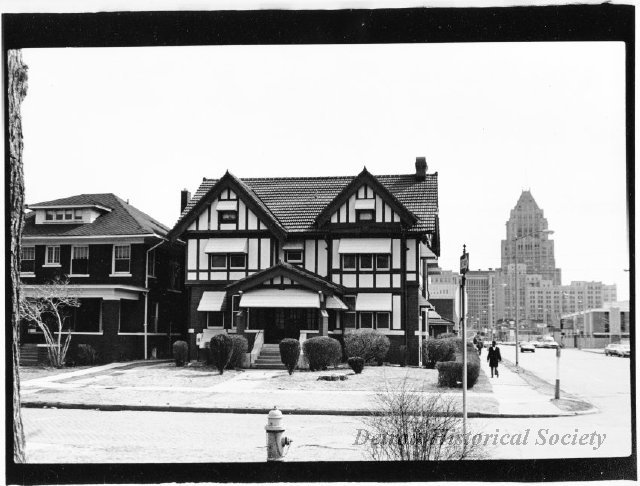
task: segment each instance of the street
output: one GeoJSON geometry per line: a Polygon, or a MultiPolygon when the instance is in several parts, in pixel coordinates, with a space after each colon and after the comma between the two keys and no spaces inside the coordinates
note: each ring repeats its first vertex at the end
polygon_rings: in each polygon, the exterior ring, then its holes
{"type": "MultiPolygon", "coordinates": [[[[266,460],[265,433],[266,415],[257,414],[151,412],[39,409],[23,409],[29,462],[249,462],[266,460]]],[[[555,418],[494,418],[470,419],[469,426],[474,434],[481,433],[486,444],[488,457],[504,459],[535,458],[609,457],[629,455],[631,449],[630,416],[629,360],[576,350],[562,350],[562,390],[580,396],[598,406],[599,413],[555,418]]],[[[310,461],[367,460],[366,448],[358,438],[358,429],[364,428],[360,418],[351,416],[321,415],[285,415],[284,420],[285,434],[293,440],[286,461],[310,461]]],[[[555,379],[555,350],[539,349],[534,353],[520,355],[520,366],[551,382],[555,379]]],[[[503,359],[514,359],[515,348],[504,346],[502,350],[503,359]]],[[[483,370],[488,374],[487,361],[483,359],[483,370]]]]}

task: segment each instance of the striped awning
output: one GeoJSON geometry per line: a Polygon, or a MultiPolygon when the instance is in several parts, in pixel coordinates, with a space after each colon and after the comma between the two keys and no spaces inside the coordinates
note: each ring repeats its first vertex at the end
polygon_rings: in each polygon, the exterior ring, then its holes
{"type": "Polygon", "coordinates": [[[236,200],[222,200],[224,201],[219,201],[217,205],[216,206],[216,210],[219,211],[237,211],[238,205],[238,201],[236,200]]]}
{"type": "Polygon", "coordinates": [[[388,293],[361,293],[357,295],[355,310],[358,311],[385,311],[392,312],[392,294],[388,293]]]}
{"type": "Polygon", "coordinates": [[[197,311],[204,312],[217,312],[222,310],[223,306],[225,300],[226,292],[222,291],[205,291],[201,298],[198,306],[197,311]]]}
{"type": "Polygon", "coordinates": [[[328,298],[327,296],[326,307],[328,309],[348,310],[348,307],[344,303],[342,300],[335,296],[329,296],[328,298]]]}
{"type": "Polygon", "coordinates": [[[391,238],[344,238],[340,240],[339,249],[339,254],[354,254],[363,253],[386,254],[391,254],[391,238]]]}
{"type": "Polygon", "coordinates": [[[283,290],[277,289],[259,289],[248,291],[241,296],[239,307],[250,308],[320,308],[320,301],[318,293],[310,290],[288,288],[283,290]]]}
{"type": "Polygon", "coordinates": [[[210,238],[207,243],[204,250],[205,253],[247,253],[248,242],[247,238],[210,238]]]}

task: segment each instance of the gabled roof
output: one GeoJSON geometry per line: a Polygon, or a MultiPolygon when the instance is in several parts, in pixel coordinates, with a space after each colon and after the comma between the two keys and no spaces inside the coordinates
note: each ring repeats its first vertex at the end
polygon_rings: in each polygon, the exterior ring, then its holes
{"type": "Polygon", "coordinates": [[[217,180],[209,180],[203,179],[203,182],[194,196],[185,208],[179,220],[171,231],[170,238],[177,238],[199,215],[202,210],[224,189],[228,187],[238,193],[263,223],[277,235],[281,237],[285,236],[286,230],[270,209],[255,193],[250,186],[227,171],[221,179],[217,180]]]}
{"type": "MultiPolygon", "coordinates": [[[[246,178],[240,180],[270,212],[287,233],[312,231],[317,229],[315,223],[319,214],[354,180],[354,176],[335,176],[331,177],[246,178]]],[[[426,175],[425,180],[417,180],[414,174],[394,175],[378,175],[374,178],[400,203],[415,216],[416,221],[409,229],[415,232],[427,233],[436,231],[436,216],[438,212],[438,192],[437,173],[426,175]]],[[[216,179],[203,179],[202,183],[184,210],[173,231],[177,237],[182,230],[175,231],[198,204],[220,180],[216,179]]]]}
{"type": "Polygon", "coordinates": [[[259,285],[265,281],[281,276],[294,280],[302,284],[315,290],[322,290],[331,294],[335,292],[342,294],[347,290],[343,286],[322,278],[318,275],[303,268],[281,261],[275,265],[255,273],[243,279],[237,281],[227,286],[227,290],[235,291],[245,290],[259,285]]]}
{"type": "Polygon", "coordinates": [[[316,218],[315,223],[320,226],[329,220],[334,212],[339,209],[340,206],[345,203],[350,196],[356,192],[358,188],[365,184],[372,186],[374,191],[378,193],[392,209],[400,215],[401,219],[412,226],[417,220],[416,216],[403,205],[384,185],[380,183],[376,177],[369,173],[365,167],[361,173],[357,176],[335,197],[333,201],[324,208],[316,218]]]}
{"type": "Polygon", "coordinates": [[[101,207],[107,210],[91,223],[71,224],[35,224],[35,211],[26,215],[23,236],[27,237],[34,236],[101,236],[124,235],[146,235],[155,234],[159,236],[166,236],[169,230],[166,226],[111,193],[103,194],[84,194],[28,205],[33,208],[42,207],[84,206],[101,207]]]}

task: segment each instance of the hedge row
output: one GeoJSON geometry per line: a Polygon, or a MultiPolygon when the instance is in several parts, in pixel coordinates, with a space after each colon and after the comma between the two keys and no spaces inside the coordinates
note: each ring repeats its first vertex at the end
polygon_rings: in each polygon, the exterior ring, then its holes
{"type": "MultiPolygon", "coordinates": [[[[436,368],[438,371],[438,386],[455,387],[462,382],[463,369],[462,358],[462,339],[448,337],[441,339],[430,339],[423,343],[423,354],[426,368],[436,368]]],[[[473,343],[467,342],[467,388],[472,388],[477,381],[480,371],[480,359],[474,346],[473,343]]]]}

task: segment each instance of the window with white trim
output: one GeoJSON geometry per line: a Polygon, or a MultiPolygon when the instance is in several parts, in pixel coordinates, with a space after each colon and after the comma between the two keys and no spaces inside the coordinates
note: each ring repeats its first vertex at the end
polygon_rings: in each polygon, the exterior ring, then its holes
{"type": "Polygon", "coordinates": [[[45,265],[60,265],[60,246],[46,246],[46,254],[45,265]]]}
{"type": "Polygon", "coordinates": [[[373,328],[373,313],[371,312],[361,312],[359,313],[360,321],[360,328],[362,329],[366,328],[369,329],[373,328]]]}
{"type": "Polygon", "coordinates": [[[229,267],[232,269],[246,269],[247,255],[243,253],[237,254],[229,254],[229,267]]]}
{"type": "Polygon", "coordinates": [[[360,269],[363,270],[372,270],[373,268],[373,255],[371,254],[361,254],[360,257],[360,269]]]}
{"type": "Polygon", "coordinates": [[[231,269],[235,270],[242,269],[246,269],[247,263],[247,255],[243,253],[235,253],[231,254],[210,254],[210,269],[223,270],[231,269]]]}
{"type": "Polygon", "coordinates": [[[35,272],[35,246],[21,246],[20,265],[20,272],[30,274],[35,272]]]}
{"type": "Polygon", "coordinates": [[[113,245],[113,273],[123,273],[130,274],[130,259],[131,249],[130,245],[113,245]]]}
{"type": "Polygon", "coordinates": [[[45,210],[45,215],[44,222],[75,222],[82,221],[83,217],[83,213],[82,209],[74,209],[71,208],[67,209],[49,209],[45,210]]]}
{"type": "Polygon", "coordinates": [[[390,255],[388,254],[376,254],[376,269],[379,270],[389,270],[390,268],[390,255]]]}
{"type": "Polygon", "coordinates": [[[207,321],[207,328],[224,328],[224,313],[220,311],[210,311],[206,313],[207,321]]]}
{"type": "Polygon", "coordinates": [[[295,264],[299,263],[303,263],[303,254],[302,250],[285,250],[285,260],[287,263],[291,263],[295,264]]]}
{"type": "Polygon", "coordinates": [[[342,257],[343,269],[346,270],[355,270],[356,268],[357,256],[354,254],[343,254],[342,257]]]}
{"type": "Polygon", "coordinates": [[[379,329],[389,329],[390,327],[390,313],[388,312],[377,312],[376,315],[376,328],[379,329]]]}
{"type": "Polygon", "coordinates": [[[87,275],[89,272],[88,266],[89,256],[89,246],[72,246],[71,265],[71,275],[87,275]]]}
{"type": "Polygon", "coordinates": [[[237,211],[230,211],[227,210],[223,211],[219,211],[219,220],[220,224],[232,224],[236,223],[238,218],[238,214],[237,211]]]}
{"type": "Polygon", "coordinates": [[[365,209],[361,210],[357,210],[356,213],[356,220],[359,222],[369,222],[374,221],[375,217],[374,210],[368,209],[365,209]]]}

